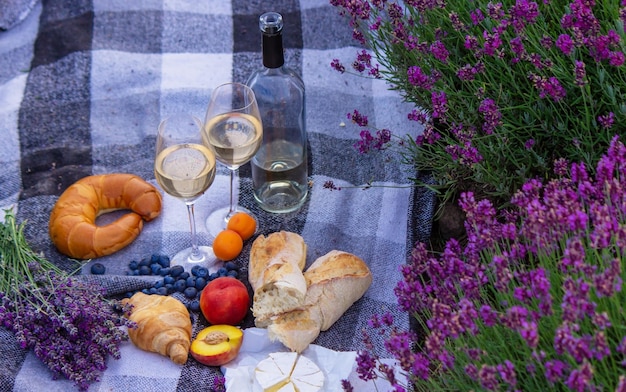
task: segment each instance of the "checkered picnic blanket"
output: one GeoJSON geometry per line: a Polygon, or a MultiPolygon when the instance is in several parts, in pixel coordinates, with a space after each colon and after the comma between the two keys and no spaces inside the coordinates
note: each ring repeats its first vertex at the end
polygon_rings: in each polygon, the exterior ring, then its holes
{"type": "MultiPolygon", "coordinates": [[[[391,310],[402,327],[409,325],[405,315],[398,312],[393,289],[400,276],[398,266],[404,263],[414,241],[429,238],[434,201],[432,193],[409,186],[411,174],[392,153],[360,155],[354,147],[360,129],[345,117],[356,108],[368,115],[372,124],[416,135],[422,130],[406,120],[409,106],[383,82],[339,73],[328,66],[334,58],[350,64],[356,53],[349,26],[325,0],[233,1],[151,0],[47,0],[37,4],[25,20],[0,35],[0,163],[8,170],[0,172],[0,209],[14,208],[19,221],[27,221],[26,235],[32,247],[66,270],[74,264],[54,249],[47,232],[50,211],[62,190],[86,175],[119,172],[133,173],[156,185],[153,169],[156,128],[161,118],[181,109],[203,118],[211,91],[217,85],[231,81],[244,82],[249,74],[261,64],[261,38],[258,29],[258,15],[271,9],[282,13],[285,21],[284,36],[286,63],[302,75],[307,88],[307,124],[310,153],[310,197],[299,212],[276,216],[260,210],[251,196],[250,166],[241,167],[237,184],[239,202],[259,216],[261,234],[284,230],[300,233],[308,244],[307,265],[334,248],[351,252],[368,262],[374,277],[370,290],[329,330],[321,334],[315,343],[334,350],[349,351],[361,349],[360,332],[371,315],[391,310]],[[323,185],[329,179],[342,190],[328,190],[323,185]],[[370,183],[376,185],[368,189],[350,188],[370,183]]],[[[220,369],[203,366],[191,359],[183,366],[174,365],[169,359],[138,350],[130,342],[122,348],[122,360],[111,359],[101,381],[92,385],[91,391],[205,391],[220,369]]],[[[190,242],[185,204],[165,195],[161,217],[145,225],[140,237],[128,247],[112,255],[96,260],[106,265],[107,273],[100,281],[112,296],[147,286],[146,280],[126,275],[129,261],[158,253],[172,254],[190,242]]],[[[75,388],[68,380],[52,381],[52,375],[31,352],[20,350],[10,332],[0,328],[0,391],[66,391],[75,388]]],[[[211,211],[228,203],[228,171],[220,166],[214,184],[196,204],[196,218],[201,243],[211,243],[203,222],[211,211]]],[[[251,240],[236,262],[245,270],[251,240]]],[[[202,316],[194,316],[194,334],[207,325],[202,316]]],[[[90,261],[83,268],[83,274],[89,274],[90,261]]],[[[249,316],[242,327],[254,325],[249,316]]],[[[383,353],[381,340],[374,342],[383,353]]]]}

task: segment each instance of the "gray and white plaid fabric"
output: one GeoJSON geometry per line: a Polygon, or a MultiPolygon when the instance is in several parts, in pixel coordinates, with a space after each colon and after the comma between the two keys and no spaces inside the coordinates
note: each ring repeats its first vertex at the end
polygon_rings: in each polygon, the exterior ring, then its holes
{"type": "MultiPolygon", "coordinates": [[[[0,35],[0,164],[8,170],[0,172],[0,208],[14,208],[19,221],[27,221],[26,235],[32,247],[68,271],[74,265],[51,245],[47,229],[50,210],[63,189],[86,175],[119,172],[135,173],[154,184],[153,164],[156,129],[160,119],[177,110],[186,110],[202,118],[213,87],[228,81],[242,81],[261,63],[258,15],[271,9],[282,13],[286,23],[284,34],[286,62],[302,74],[307,90],[307,124],[310,153],[310,197],[298,213],[275,216],[258,209],[252,198],[249,165],[241,168],[237,185],[239,202],[259,216],[263,235],[281,229],[300,233],[308,244],[307,265],[333,248],[355,253],[368,263],[375,277],[370,290],[328,331],[321,334],[315,343],[335,350],[350,351],[361,349],[360,332],[371,315],[391,310],[404,328],[409,322],[397,309],[393,288],[400,277],[398,266],[404,263],[414,241],[429,238],[434,199],[431,193],[408,186],[410,174],[391,153],[360,155],[354,147],[360,129],[345,117],[356,108],[368,115],[372,124],[415,135],[422,130],[405,119],[409,107],[382,81],[336,73],[329,65],[335,57],[350,64],[356,53],[349,27],[326,0],[232,1],[151,0],[135,1],[102,0],[48,0],[39,3],[24,21],[0,35]],[[332,192],[322,186],[329,180],[344,189],[332,192]],[[350,188],[371,182],[378,185],[366,190],[350,188]]],[[[119,361],[111,359],[101,382],[92,385],[92,391],[206,391],[219,369],[202,366],[192,359],[180,367],[165,358],[138,350],[128,342],[119,361]]],[[[129,261],[158,253],[171,254],[189,242],[186,208],[180,201],[165,195],[162,216],[145,226],[138,239],[122,251],[98,260],[106,265],[108,274],[99,280],[112,296],[146,286],[145,280],[126,276],[129,261]]],[[[52,381],[52,376],[33,354],[19,349],[11,333],[0,328],[0,391],[71,391],[74,385],[66,380],[52,381]]],[[[196,216],[201,242],[211,242],[202,222],[212,210],[228,203],[228,172],[220,167],[215,183],[197,203],[196,216]]],[[[246,270],[250,241],[236,262],[246,270]]],[[[202,317],[194,317],[194,334],[207,325],[202,317]]],[[[242,326],[254,325],[249,316],[242,326]]],[[[375,341],[382,354],[382,341],[375,341]]],[[[88,275],[90,262],[82,270],[88,275]]]]}

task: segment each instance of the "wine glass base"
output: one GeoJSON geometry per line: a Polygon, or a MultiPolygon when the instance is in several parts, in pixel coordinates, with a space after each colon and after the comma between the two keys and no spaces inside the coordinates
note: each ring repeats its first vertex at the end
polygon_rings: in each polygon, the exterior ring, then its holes
{"type": "Polygon", "coordinates": [[[240,212],[244,212],[255,218],[258,221],[253,213],[249,210],[244,207],[236,205],[233,212],[229,214],[230,207],[224,207],[216,210],[212,212],[209,216],[206,221],[206,227],[210,235],[212,235],[214,239],[217,235],[217,234],[226,228],[228,221],[233,214],[240,212]]]}
{"type": "Polygon", "coordinates": [[[219,268],[223,266],[223,261],[219,260],[214,253],[212,247],[208,246],[199,246],[198,248],[200,255],[199,259],[192,257],[192,247],[180,251],[173,256],[170,263],[171,266],[179,265],[183,266],[184,270],[190,273],[193,266],[199,265],[208,269],[210,273],[217,272],[219,268]]]}

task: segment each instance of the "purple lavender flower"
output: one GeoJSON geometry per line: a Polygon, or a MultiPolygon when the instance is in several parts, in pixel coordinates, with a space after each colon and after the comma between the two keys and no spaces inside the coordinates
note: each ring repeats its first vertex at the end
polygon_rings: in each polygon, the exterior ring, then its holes
{"type": "Polygon", "coordinates": [[[407,71],[408,80],[411,85],[422,88],[429,91],[432,87],[432,81],[430,76],[426,75],[419,66],[410,66],[407,71]]]}
{"type": "Polygon", "coordinates": [[[13,299],[6,295],[0,295],[0,323],[14,332],[18,342],[23,349],[32,348],[34,353],[53,373],[55,377],[62,376],[74,382],[79,389],[86,390],[92,382],[99,380],[101,372],[107,368],[106,361],[108,356],[119,359],[121,342],[128,339],[127,334],[118,327],[124,325],[131,328],[135,325],[113,309],[114,302],[105,300],[103,289],[95,284],[81,281],[73,277],[63,276],[50,271],[44,272],[37,267],[31,271],[36,280],[29,282],[24,282],[19,289],[23,294],[37,292],[42,296],[17,299],[13,299]]]}
{"type": "Polygon", "coordinates": [[[338,59],[333,59],[330,65],[331,65],[332,68],[341,73],[343,73],[345,72],[345,68],[338,59]]]}
{"type": "Polygon", "coordinates": [[[585,362],[581,364],[579,368],[573,369],[565,383],[572,391],[583,392],[589,389],[594,390],[591,387],[591,383],[593,375],[593,370],[589,362],[585,361],[585,362]]]}
{"type": "Polygon", "coordinates": [[[516,32],[521,32],[529,24],[534,24],[539,14],[538,6],[536,2],[525,0],[516,0],[516,4],[511,7],[510,12],[510,21],[516,32]]]}
{"type": "Polygon", "coordinates": [[[470,35],[466,35],[465,38],[464,44],[464,48],[470,51],[476,51],[479,47],[478,39],[474,36],[470,35]]]}
{"type": "Polygon", "coordinates": [[[368,118],[357,110],[356,109],[351,113],[347,113],[347,118],[361,127],[367,127],[368,125],[368,118]]]}
{"type": "Polygon", "coordinates": [[[496,128],[502,124],[502,115],[498,107],[493,99],[487,98],[480,103],[478,111],[483,115],[484,121],[482,127],[486,134],[492,134],[496,128]]]}
{"type": "Polygon", "coordinates": [[[599,115],[597,119],[600,124],[604,129],[608,129],[612,127],[614,123],[615,119],[614,114],[613,112],[610,112],[605,115],[599,115]]]}
{"type": "Polygon", "coordinates": [[[364,154],[368,153],[371,149],[374,141],[374,137],[372,136],[370,131],[366,129],[360,131],[360,139],[359,141],[355,143],[355,147],[358,149],[359,153],[364,154]]]}
{"type": "Polygon", "coordinates": [[[401,368],[405,371],[410,372],[413,367],[415,360],[413,349],[413,343],[416,339],[415,333],[409,332],[392,332],[389,337],[385,342],[385,347],[390,354],[394,357],[401,368]]]}
{"type": "Polygon", "coordinates": [[[545,372],[544,374],[547,380],[551,383],[556,383],[560,381],[564,378],[565,373],[568,369],[568,365],[560,360],[550,360],[545,363],[545,372]]]}
{"type": "Polygon", "coordinates": [[[377,357],[373,356],[371,352],[366,350],[361,350],[357,352],[356,363],[357,361],[357,367],[356,371],[360,379],[367,381],[369,380],[373,380],[377,378],[376,369],[377,362],[376,364],[377,357]]]}
{"type": "Polygon", "coordinates": [[[488,364],[483,364],[480,369],[478,373],[479,380],[482,387],[489,391],[494,391],[498,390],[499,383],[497,378],[498,372],[496,366],[486,365],[488,364]]]}
{"type": "Polygon", "coordinates": [[[483,33],[484,44],[483,47],[483,53],[488,56],[495,56],[498,54],[498,50],[502,44],[502,40],[499,32],[495,31],[491,33],[485,30],[483,33]]]}
{"type": "Polygon", "coordinates": [[[511,387],[515,387],[517,384],[517,380],[515,368],[514,364],[511,361],[507,360],[502,364],[498,364],[497,369],[501,379],[511,387]]]}
{"type": "Polygon", "coordinates": [[[477,9],[472,10],[470,13],[470,17],[474,25],[479,25],[485,18],[485,17],[481,10],[477,8],[477,9]]]}
{"type": "Polygon", "coordinates": [[[432,44],[431,45],[430,50],[433,56],[434,57],[445,64],[448,61],[449,53],[444,44],[440,41],[437,41],[432,44]]]}
{"type": "Polygon", "coordinates": [[[556,41],[556,45],[565,55],[569,55],[572,53],[574,46],[573,40],[571,39],[570,35],[566,34],[560,34],[556,41]]]}
{"type": "Polygon", "coordinates": [[[443,91],[433,91],[431,94],[432,111],[433,109],[432,116],[434,118],[444,118],[448,110],[447,105],[447,94],[443,91]]]}
{"type": "Polygon", "coordinates": [[[611,51],[608,55],[609,63],[611,66],[616,67],[620,67],[625,63],[626,59],[626,57],[624,53],[620,51],[611,51]]]}

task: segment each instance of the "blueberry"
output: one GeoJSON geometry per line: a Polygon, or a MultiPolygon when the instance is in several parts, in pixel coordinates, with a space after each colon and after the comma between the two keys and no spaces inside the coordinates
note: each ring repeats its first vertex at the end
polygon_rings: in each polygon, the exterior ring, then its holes
{"type": "Polygon", "coordinates": [[[187,279],[190,275],[191,277],[190,273],[185,271],[186,272],[181,273],[178,277],[180,279],[187,279]]]}
{"type": "Polygon", "coordinates": [[[173,284],[174,290],[175,290],[179,292],[183,292],[187,287],[185,280],[178,280],[173,284]]]}
{"type": "Polygon", "coordinates": [[[149,266],[150,264],[150,259],[146,258],[143,258],[138,264],[139,267],[144,266],[149,266]]]}
{"type": "Polygon", "coordinates": [[[168,289],[165,287],[161,287],[157,289],[156,293],[160,295],[168,295],[168,289]]]}
{"type": "Polygon", "coordinates": [[[196,278],[192,276],[190,276],[185,280],[186,282],[187,287],[195,287],[196,282],[196,278]]]}
{"type": "Polygon", "coordinates": [[[196,312],[200,311],[200,307],[199,300],[195,299],[196,300],[192,300],[188,305],[188,309],[191,311],[196,312]]]}
{"type": "Polygon", "coordinates": [[[166,268],[170,267],[170,258],[166,255],[159,255],[159,259],[158,262],[162,267],[166,268]]]}
{"type": "Polygon", "coordinates": [[[206,286],[207,282],[205,278],[203,277],[197,277],[195,283],[195,285],[196,289],[201,290],[206,286]]]}
{"type": "Polygon", "coordinates": [[[139,271],[138,269],[134,269],[133,271],[132,269],[132,275],[137,276],[135,275],[139,275],[139,271]]]}
{"type": "Polygon", "coordinates": [[[228,270],[224,267],[220,267],[218,271],[218,275],[221,277],[227,276],[228,270]]]}
{"type": "Polygon", "coordinates": [[[128,264],[130,270],[134,270],[138,269],[138,262],[134,260],[132,261],[131,262],[130,260],[129,265],[128,264]]]}
{"type": "Polygon", "coordinates": [[[159,258],[159,255],[157,254],[152,254],[150,258],[150,262],[153,263],[154,263],[158,262],[159,258]]]}
{"type": "Polygon", "coordinates": [[[91,267],[91,273],[95,275],[100,275],[105,274],[106,270],[105,266],[103,264],[99,263],[93,263],[91,267]]]}
{"type": "Polygon", "coordinates": [[[194,287],[187,287],[184,291],[184,295],[188,298],[192,299],[196,298],[196,297],[198,293],[197,289],[194,287]]]}
{"type": "Polygon", "coordinates": [[[230,271],[233,270],[239,270],[239,268],[234,262],[230,261],[228,263],[227,261],[224,265],[225,268],[230,271]]]}
{"type": "Polygon", "coordinates": [[[184,272],[184,268],[182,266],[178,265],[177,265],[170,268],[170,275],[175,278],[179,276],[184,272]]]}
{"type": "Polygon", "coordinates": [[[130,291],[128,292],[127,292],[123,295],[127,298],[131,298],[135,293],[135,292],[130,291]]]}
{"type": "Polygon", "coordinates": [[[208,268],[200,266],[197,270],[195,276],[200,277],[206,278],[209,274],[208,268]]]}
{"type": "Polygon", "coordinates": [[[167,284],[164,286],[167,290],[168,294],[170,294],[174,292],[175,291],[174,286],[173,284],[167,284]]]}
{"type": "Polygon", "coordinates": [[[151,294],[149,293],[149,289],[142,289],[141,292],[147,295],[151,294]]]}
{"type": "Polygon", "coordinates": [[[140,266],[139,270],[139,274],[142,275],[149,275],[151,274],[151,270],[150,269],[147,265],[142,265],[144,266],[140,266]]]}
{"type": "Polygon", "coordinates": [[[239,272],[236,270],[230,270],[229,272],[228,270],[227,276],[234,277],[234,278],[238,278],[239,272]]]}
{"type": "Polygon", "coordinates": [[[157,288],[157,289],[165,286],[165,284],[164,279],[159,279],[154,283],[153,287],[157,288]]]}
{"type": "Polygon", "coordinates": [[[159,275],[164,276],[166,276],[170,274],[170,268],[168,267],[161,267],[161,269],[159,271],[159,275]]]}
{"type": "Polygon", "coordinates": [[[197,270],[202,267],[199,265],[194,265],[191,269],[191,274],[194,276],[198,275],[197,274],[197,270]]]}
{"type": "Polygon", "coordinates": [[[163,278],[165,284],[172,284],[177,280],[171,276],[168,275],[163,278]]]}
{"type": "Polygon", "coordinates": [[[159,275],[160,273],[161,268],[162,268],[160,264],[156,263],[154,263],[150,265],[150,268],[153,275],[159,275]]]}
{"type": "Polygon", "coordinates": [[[211,274],[210,273],[209,280],[213,280],[219,277],[219,274],[216,272],[215,272],[211,274]]]}
{"type": "Polygon", "coordinates": [[[153,287],[152,286],[149,290],[149,294],[156,294],[157,292],[157,288],[153,287]]]}

